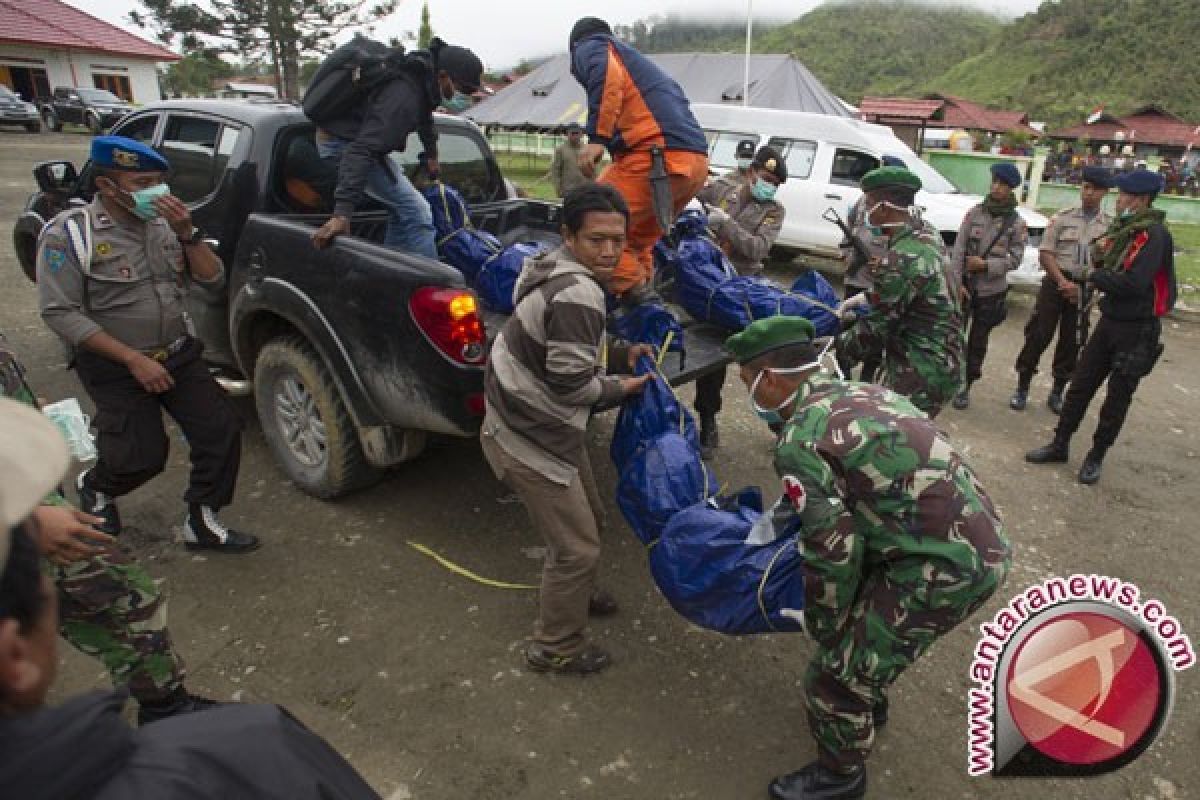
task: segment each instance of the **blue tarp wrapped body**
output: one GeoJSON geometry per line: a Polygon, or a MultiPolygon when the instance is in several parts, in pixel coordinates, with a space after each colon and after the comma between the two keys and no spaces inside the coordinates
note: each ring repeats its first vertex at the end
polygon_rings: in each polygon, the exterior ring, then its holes
{"type": "Polygon", "coordinates": [[[812,307],[809,303],[784,291],[764,278],[753,276],[737,276],[722,283],[713,289],[708,300],[706,320],[733,331],[741,330],[755,320],[778,315],[797,316],[806,316],[812,307]]]}
{"type": "Polygon", "coordinates": [[[684,333],[679,321],[660,300],[649,300],[632,307],[618,306],[609,314],[608,331],[625,342],[650,344],[660,348],[669,339],[668,350],[679,352],[684,351],[684,333]]]}
{"type": "MultiPolygon", "coordinates": [[[[831,308],[837,308],[840,302],[838,295],[828,280],[818,271],[811,269],[796,279],[791,288],[791,293],[807,296],[831,308]]],[[[840,323],[835,314],[818,306],[809,304],[803,315],[815,325],[817,336],[831,336],[839,333],[840,323]]]]}
{"type": "Polygon", "coordinates": [[[762,518],[762,499],[757,487],[723,499],[719,508],[712,501],[694,505],[673,515],[649,554],[651,572],[659,588],[675,610],[696,625],[727,634],[741,634],[802,631],[804,593],[801,559],[794,531],[766,543],[748,543],[756,522],[762,518]]]}
{"type": "Polygon", "coordinates": [[[540,254],[544,249],[541,245],[534,243],[516,243],[504,249],[486,261],[474,279],[474,286],[484,304],[488,309],[502,313],[512,313],[514,309],[514,288],[526,259],[540,254]]]}
{"type": "MultiPolygon", "coordinates": [[[[683,437],[689,445],[698,450],[699,444],[694,418],[678,400],[663,378],[660,376],[646,384],[642,392],[625,400],[619,411],[610,448],[610,456],[619,473],[623,473],[638,450],[659,436],[672,432],[683,437]]],[[[654,370],[653,361],[647,356],[643,356],[635,368],[635,374],[641,375],[654,370]]]]}
{"type": "Polygon", "coordinates": [[[617,503],[630,526],[643,543],[649,544],[659,537],[672,518],[684,509],[702,501],[717,488],[694,443],[678,433],[665,433],[642,443],[628,460],[622,469],[617,488],[617,503]]]}

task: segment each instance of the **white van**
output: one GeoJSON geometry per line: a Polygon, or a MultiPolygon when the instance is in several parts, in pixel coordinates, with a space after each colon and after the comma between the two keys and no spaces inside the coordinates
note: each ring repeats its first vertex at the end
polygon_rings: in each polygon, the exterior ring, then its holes
{"type": "MultiPolygon", "coordinates": [[[[982,200],[981,196],[964,194],[919,157],[887,127],[855,119],[814,113],[711,104],[692,104],[692,110],[709,140],[710,169],[719,174],[734,169],[736,143],[746,139],[776,147],[787,161],[789,177],[776,196],[787,212],[777,244],[779,248],[837,258],[842,234],[839,228],[821,217],[831,207],[844,217],[848,209],[861,195],[858,184],[862,176],[880,165],[883,155],[894,156],[920,177],[924,188],[917,194],[917,203],[924,208],[924,217],[938,228],[948,245],[952,245],[967,211],[982,200]]],[[[1045,216],[1021,206],[1019,210],[1028,227],[1030,243],[1019,271],[1010,274],[1010,284],[1040,281],[1037,248],[1047,224],[1045,216]]]]}

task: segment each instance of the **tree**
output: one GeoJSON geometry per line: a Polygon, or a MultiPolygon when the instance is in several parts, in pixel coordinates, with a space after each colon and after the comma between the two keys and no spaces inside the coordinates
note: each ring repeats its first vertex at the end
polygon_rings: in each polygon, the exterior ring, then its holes
{"type": "Polygon", "coordinates": [[[372,23],[395,11],[398,0],[209,0],[202,6],[188,0],[139,0],[146,11],[130,11],[129,19],[139,27],[152,29],[160,41],[169,46],[179,42],[185,52],[206,49],[222,53],[237,53],[248,60],[259,59],[269,63],[282,97],[298,99],[301,55],[327,53],[334,45],[334,38],[345,31],[360,28],[370,29],[372,23]]]}
{"type": "Polygon", "coordinates": [[[221,59],[216,52],[209,50],[199,50],[188,54],[179,61],[169,66],[163,74],[162,85],[169,96],[200,95],[210,95],[215,81],[232,77],[235,71],[233,66],[221,59]]]}
{"type": "Polygon", "coordinates": [[[425,2],[422,7],[417,42],[418,49],[427,49],[434,36],[430,21],[430,15],[428,2],[425,2]]]}

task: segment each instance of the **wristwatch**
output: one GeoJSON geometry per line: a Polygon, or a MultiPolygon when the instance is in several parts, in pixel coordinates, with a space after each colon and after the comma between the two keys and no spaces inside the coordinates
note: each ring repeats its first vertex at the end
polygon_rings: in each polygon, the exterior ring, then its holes
{"type": "Polygon", "coordinates": [[[190,233],[185,236],[179,236],[177,237],[180,243],[186,246],[195,245],[202,243],[204,236],[203,232],[199,227],[193,226],[190,233]]]}

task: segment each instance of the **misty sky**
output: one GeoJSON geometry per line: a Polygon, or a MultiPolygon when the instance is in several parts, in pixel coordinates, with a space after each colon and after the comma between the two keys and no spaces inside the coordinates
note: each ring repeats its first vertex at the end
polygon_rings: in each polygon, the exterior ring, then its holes
{"type": "MultiPolygon", "coordinates": [[[[567,35],[573,22],[582,15],[601,15],[612,24],[628,24],[651,15],[676,12],[707,16],[745,14],[746,0],[607,0],[603,3],[574,0],[542,0],[538,2],[522,2],[518,0],[429,0],[432,26],[437,34],[450,43],[468,46],[478,54],[488,68],[501,68],[515,65],[522,58],[565,51],[567,35]]],[[[141,32],[127,21],[128,11],[142,7],[134,0],[65,0],[70,4],[130,31],[152,39],[150,34],[141,32]]],[[[376,28],[375,35],[383,39],[417,31],[422,1],[418,0],[401,0],[398,10],[376,28]]],[[[927,0],[928,5],[967,6],[1012,16],[1036,9],[1039,0],[927,0]]],[[[751,0],[755,17],[792,19],[820,4],[817,0],[751,0]]]]}

